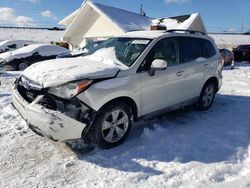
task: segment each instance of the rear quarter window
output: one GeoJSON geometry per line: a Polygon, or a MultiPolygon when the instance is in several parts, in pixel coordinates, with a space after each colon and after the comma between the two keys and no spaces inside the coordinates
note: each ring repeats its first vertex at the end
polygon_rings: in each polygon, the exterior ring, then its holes
{"type": "Polygon", "coordinates": [[[213,44],[208,40],[199,38],[189,37],[181,37],[179,40],[180,61],[181,63],[185,63],[195,61],[196,59],[203,58],[209,58],[214,56],[215,54],[216,56],[216,51],[213,44]]]}
{"type": "Polygon", "coordinates": [[[204,57],[207,58],[214,57],[212,56],[216,55],[216,51],[214,46],[209,40],[203,39],[199,39],[201,40],[203,44],[202,44],[204,48],[204,57]]]}

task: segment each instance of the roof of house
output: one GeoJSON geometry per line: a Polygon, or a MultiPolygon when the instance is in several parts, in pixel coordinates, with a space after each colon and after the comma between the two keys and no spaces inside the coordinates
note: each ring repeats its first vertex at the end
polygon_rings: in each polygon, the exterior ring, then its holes
{"type": "Polygon", "coordinates": [[[97,3],[93,3],[100,11],[108,17],[120,27],[123,31],[140,30],[145,30],[150,28],[152,22],[151,19],[151,18],[146,17],[139,14],[128,11],[113,7],[104,5],[97,3]]]}
{"type": "Polygon", "coordinates": [[[204,33],[206,33],[206,29],[199,13],[194,13],[194,14],[178,16],[173,17],[163,18],[153,19],[152,22],[154,24],[158,24],[163,25],[167,27],[167,30],[175,29],[194,30],[200,31],[204,33]]]}
{"type": "Polygon", "coordinates": [[[58,24],[63,26],[68,27],[70,24],[72,22],[79,12],[80,9],[78,9],[76,10],[60,21],[58,24]]]}
{"type": "MultiPolygon", "coordinates": [[[[151,24],[152,23],[151,18],[135,13],[117,8],[109,6],[104,5],[97,3],[89,1],[86,1],[82,6],[86,4],[88,4],[94,8],[100,13],[103,14],[120,27],[120,29],[124,31],[124,32],[134,30],[144,30],[149,28],[151,24]]],[[[68,27],[73,21],[77,16],[82,9],[80,8],[73,12],[58,23],[61,25],[68,27]]]]}
{"type": "MultiPolygon", "coordinates": [[[[64,40],[72,42],[69,38],[76,36],[76,32],[75,31],[80,32],[82,27],[87,23],[89,18],[84,16],[88,15],[86,11],[94,10],[98,14],[103,17],[110,22],[116,27],[118,32],[117,34],[121,33],[125,33],[129,31],[135,31],[150,30],[150,26],[155,25],[163,25],[167,27],[167,30],[175,29],[194,30],[206,33],[206,29],[204,25],[201,17],[199,13],[193,14],[180,16],[170,17],[166,18],[154,19],[135,13],[118,8],[113,7],[101,4],[86,0],[81,7],[72,13],[61,21],[58,23],[68,27],[64,34],[63,39],[64,40]],[[81,27],[78,25],[82,23],[81,27]]],[[[90,27],[92,25],[88,23],[86,27],[90,27]]]]}

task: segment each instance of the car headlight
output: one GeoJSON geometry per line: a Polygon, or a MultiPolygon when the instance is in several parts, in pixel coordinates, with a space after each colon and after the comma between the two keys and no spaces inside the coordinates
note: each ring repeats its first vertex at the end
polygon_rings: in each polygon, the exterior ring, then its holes
{"type": "Polygon", "coordinates": [[[77,95],[81,92],[85,90],[90,86],[93,81],[91,80],[84,80],[84,81],[68,83],[66,84],[54,87],[51,87],[48,91],[49,93],[61,98],[64,98],[69,99],[76,96],[77,95]]]}

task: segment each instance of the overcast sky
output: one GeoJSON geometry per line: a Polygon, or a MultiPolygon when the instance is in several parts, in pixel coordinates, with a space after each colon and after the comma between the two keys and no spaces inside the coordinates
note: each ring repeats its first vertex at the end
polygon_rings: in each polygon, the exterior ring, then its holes
{"type": "MultiPolygon", "coordinates": [[[[243,26],[244,31],[250,30],[250,0],[173,0],[94,0],[96,2],[111,6],[117,7],[139,13],[140,5],[143,4],[144,10],[147,14],[147,16],[156,18],[180,15],[198,12],[201,13],[208,31],[212,32],[231,31],[241,31],[243,26]]],[[[82,4],[83,0],[0,0],[0,26],[39,26],[46,27],[57,26],[57,23],[63,18],[76,9],[82,4]]]]}

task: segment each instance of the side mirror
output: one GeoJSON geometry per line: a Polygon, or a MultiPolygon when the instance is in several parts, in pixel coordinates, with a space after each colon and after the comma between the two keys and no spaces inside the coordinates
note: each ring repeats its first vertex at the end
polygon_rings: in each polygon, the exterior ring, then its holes
{"type": "Polygon", "coordinates": [[[154,76],[156,70],[166,70],[167,66],[167,61],[161,59],[157,59],[153,61],[151,65],[151,67],[149,73],[150,76],[154,76]]]}

